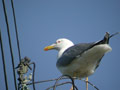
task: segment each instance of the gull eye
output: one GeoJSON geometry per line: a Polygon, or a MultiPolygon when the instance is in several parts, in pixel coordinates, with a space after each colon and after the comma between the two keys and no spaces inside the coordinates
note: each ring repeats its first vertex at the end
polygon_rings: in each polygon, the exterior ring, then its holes
{"type": "Polygon", "coordinates": [[[62,41],[57,41],[57,43],[60,43],[62,41]]]}

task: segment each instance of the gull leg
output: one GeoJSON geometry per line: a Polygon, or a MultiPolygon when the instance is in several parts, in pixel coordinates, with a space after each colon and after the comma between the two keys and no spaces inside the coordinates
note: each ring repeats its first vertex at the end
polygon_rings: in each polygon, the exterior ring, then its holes
{"type": "Polygon", "coordinates": [[[70,90],[73,90],[73,84],[71,88],[70,90]]]}
{"type": "Polygon", "coordinates": [[[86,90],[88,90],[88,77],[86,77],[86,90]]]}

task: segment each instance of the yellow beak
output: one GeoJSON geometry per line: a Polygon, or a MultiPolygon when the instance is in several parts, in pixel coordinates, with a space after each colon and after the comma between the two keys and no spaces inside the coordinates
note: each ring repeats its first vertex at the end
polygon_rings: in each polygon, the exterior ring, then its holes
{"type": "Polygon", "coordinates": [[[48,51],[49,50],[54,49],[54,46],[48,46],[44,48],[44,51],[48,51]]]}

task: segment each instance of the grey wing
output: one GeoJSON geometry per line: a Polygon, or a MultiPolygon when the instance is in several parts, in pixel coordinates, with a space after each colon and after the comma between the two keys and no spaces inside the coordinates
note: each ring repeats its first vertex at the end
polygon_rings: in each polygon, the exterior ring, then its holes
{"type": "MultiPolygon", "coordinates": [[[[98,42],[88,43],[84,43],[75,45],[69,48],[63,53],[62,57],[59,58],[56,64],[58,66],[66,66],[70,64],[74,59],[75,61],[75,58],[79,55],[80,55],[89,49],[97,45],[104,44],[108,44],[109,43],[109,39],[110,39],[112,35],[110,37],[109,33],[106,33],[103,39],[98,42]]],[[[96,69],[98,67],[101,60],[101,58],[98,62],[97,67],[96,65],[96,69]]]]}
{"type": "Polygon", "coordinates": [[[71,47],[66,50],[61,57],[57,60],[57,64],[55,65],[60,66],[66,66],[70,64],[78,55],[80,55],[89,49],[93,47],[95,43],[80,43],[82,44],[78,44],[71,47]]]}

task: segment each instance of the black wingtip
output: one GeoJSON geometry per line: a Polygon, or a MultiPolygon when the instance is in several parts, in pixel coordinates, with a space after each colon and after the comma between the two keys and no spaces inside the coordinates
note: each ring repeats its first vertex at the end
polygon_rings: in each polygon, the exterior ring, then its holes
{"type": "Polygon", "coordinates": [[[109,43],[109,39],[114,36],[118,34],[120,34],[120,32],[117,32],[111,35],[110,36],[109,32],[106,32],[106,33],[103,40],[105,44],[106,42],[108,44],[109,43]]]}
{"type": "Polygon", "coordinates": [[[110,38],[118,34],[120,34],[120,32],[117,32],[111,35],[110,35],[109,39],[110,38]]]}
{"type": "Polygon", "coordinates": [[[106,33],[103,39],[95,44],[93,45],[105,44],[109,44],[109,39],[114,36],[118,34],[120,34],[120,32],[117,32],[111,35],[107,32],[106,33]]]}
{"type": "Polygon", "coordinates": [[[108,44],[109,42],[110,36],[109,32],[106,32],[105,36],[104,37],[103,42],[108,44]]]}

